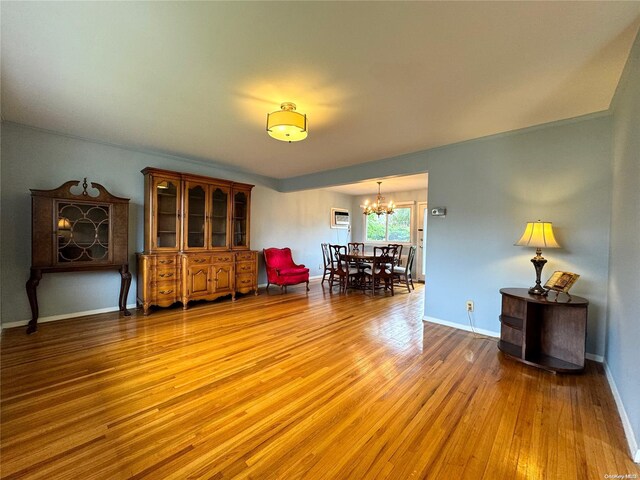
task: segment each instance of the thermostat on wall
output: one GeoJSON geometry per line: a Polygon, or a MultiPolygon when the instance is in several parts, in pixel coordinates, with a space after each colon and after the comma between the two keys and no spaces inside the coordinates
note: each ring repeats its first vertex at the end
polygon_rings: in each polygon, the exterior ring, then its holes
{"type": "Polygon", "coordinates": [[[446,208],[444,207],[436,207],[431,209],[431,215],[434,216],[445,216],[446,214],[446,208]]]}

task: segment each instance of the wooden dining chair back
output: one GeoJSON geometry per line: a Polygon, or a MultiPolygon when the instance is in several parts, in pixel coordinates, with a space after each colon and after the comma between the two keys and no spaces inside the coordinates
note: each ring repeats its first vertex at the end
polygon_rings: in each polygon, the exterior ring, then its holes
{"type": "Polygon", "coordinates": [[[347,244],[348,252],[351,253],[357,253],[364,254],[365,250],[365,245],[364,243],[354,242],[350,242],[347,244]]]}
{"type": "Polygon", "coordinates": [[[403,245],[401,244],[388,244],[389,247],[395,247],[397,250],[398,251],[397,256],[397,263],[393,264],[396,265],[400,265],[402,256],[403,245]]]}
{"type": "MultiPolygon", "coordinates": [[[[365,244],[358,242],[349,242],[347,245],[348,253],[353,254],[361,254],[361,255],[365,253],[365,244]]],[[[361,270],[369,268],[369,265],[363,262],[351,261],[350,264],[351,267],[360,269],[361,270]]]]}
{"type": "Polygon", "coordinates": [[[385,290],[390,289],[392,296],[394,295],[394,280],[393,268],[397,261],[397,255],[398,249],[394,246],[376,246],[374,249],[374,257],[371,270],[366,272],[367,282],[374,296],[376,289],[384,288],[385,290]]]}
{"type": "Polygon", "coordinates": [[[328,280],[331,284],[331,279],[335,267],[332,261],[332,257],[330,251],[328,243],[321,243],[322,252],[323,256],[323,265],[324,267],[322,280],[321,285],[323,284],[328,274],[328,280]]]}
{"type": "Polygon", "coordinates": [[[394,280],[399,284],[407,286],[409,292],[411,292],[411,289],[415,290],[413,283],[411,272],[413,265],[417,248],[414,245],[410,246],[406,264],[405,266],[395,266],[393,269],[394,280]]]}
{"type": "Polygon", "coordinates": [[[344,257],[347,253],[347,247],[343,245],[329,245],[329,249],[331,257],[333,272],[329,280],[330,287],[333,288],[335,280],[337,280],[341,291],[346,291],[347,287],[352,279],[357,276],[358,270],[350,265],[348,260],[344,257]]]}

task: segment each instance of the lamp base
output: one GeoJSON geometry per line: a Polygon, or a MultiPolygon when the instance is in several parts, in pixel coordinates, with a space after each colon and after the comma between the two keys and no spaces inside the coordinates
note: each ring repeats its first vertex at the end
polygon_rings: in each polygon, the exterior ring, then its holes
{"type": "Polygon", "coordinates": [[[527,293],[535,295],[547,296],[548,292],[548,291],[543,288],[540,284],[537,284],[529,289],[527,293]]]}
{"type": "Polygon", "coordinates": [[[530,260],[533,264],[536,272],[536,284],[528,290],[528,294],[539,295],[547,295],[546,290],[542,287],[541,282],[541,273],[544,266],[548,261],[541,256],[541,249],[537,248],[535,257],[530,260]]]}

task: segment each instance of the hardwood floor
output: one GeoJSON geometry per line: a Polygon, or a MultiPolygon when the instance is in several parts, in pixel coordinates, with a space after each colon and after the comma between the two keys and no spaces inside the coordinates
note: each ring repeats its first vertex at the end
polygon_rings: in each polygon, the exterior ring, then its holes
{"type": "Polygon", "coordinates": [[[372,479],[445,478],[480,479],[598,479],[608,475],[640,474],[640,469],[630,461],[620,421],[601,366],[590,361],[583,376],[557,376],[505,359],[498,351],[495,341],[443,326],[423,323],[423,287],[410,294],[399,288],[395,296],[329,293],[313,281],[308,296],[302,284],[282,296],[278,289],[229,301],[199,304],[184,313],[181,308],[155,311],[146,319],[140,312],[126,318],[108,314],[41,324],[37,335],[25,336],[23,328],[3,331],[1,347],[1,478],[95,479],[142,478],[372,479]]]}

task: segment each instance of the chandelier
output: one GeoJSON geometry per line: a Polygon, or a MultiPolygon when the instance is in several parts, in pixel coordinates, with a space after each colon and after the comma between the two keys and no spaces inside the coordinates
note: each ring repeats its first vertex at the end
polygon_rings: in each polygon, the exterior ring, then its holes
{"type": "Polygon", "coordinates": [[[378,216],[385,214],[390,215],[394,213],[394,209],[395,207],[392,201],[387,204],[384,203],[384,198],[380,192],[381,181],[378,181],[378,192],[375,203],[370,204],[368,199],[365,202],[363,213],[365,215],[370,215],[375,213],[378,216]]]}

